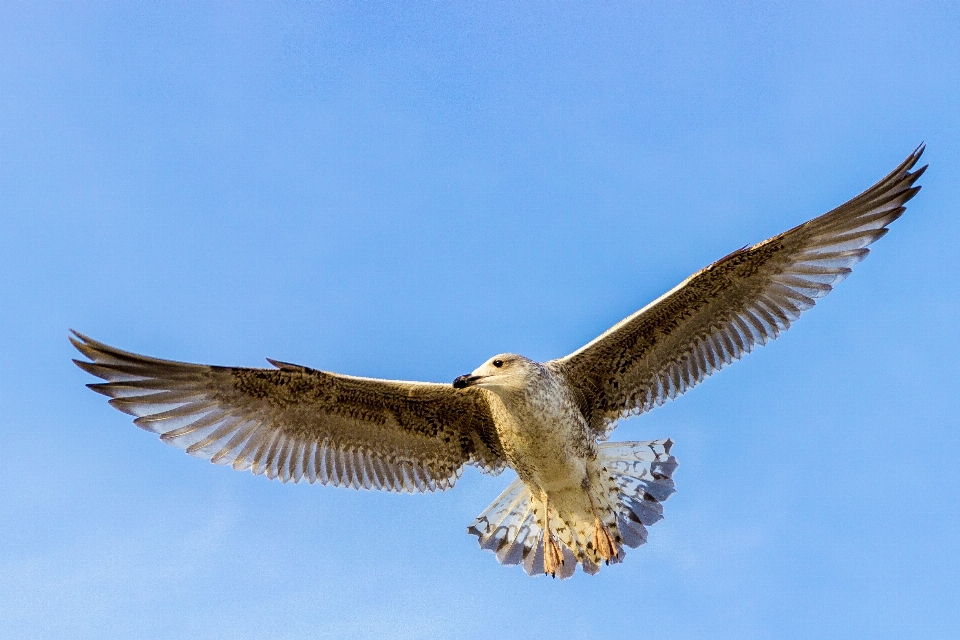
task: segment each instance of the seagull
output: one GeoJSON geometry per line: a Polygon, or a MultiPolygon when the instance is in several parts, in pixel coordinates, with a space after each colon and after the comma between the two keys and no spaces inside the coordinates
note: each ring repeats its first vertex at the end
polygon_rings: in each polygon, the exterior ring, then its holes
{"type": "Polygon", "coordinates": [[[776,337],[848,275],[921,187],[914,185],[927,166],[911,171],[925,149],[921,144],[889,176],[838,208],[758,244],[741,248],[703,269],[573,353],[542,363],[513,353],[496,354],[472,372],[445,384],[354,377],[268,359],[272,369],[199,365],[147,357],[117,349],[73,331],[69,340],[88,360],[73,360],[81,369],[106,382],[87,385],[119,410],[135,416],[134,424],[197,457],[280,480],[399,492],[424,492],[452,488],[466,464],[495,475],[510,466],[518,476],[467,529],[504,565],[521,564],[528,574],[569,578],[579,564],[588,575],[625,558],[624,547],[636,548],[647,540],[647,527],[662,519],[662,504],[674,491],[672,441],[607,442],[619,419],[644,413],[685,392],[709,375],[776,337]]]}

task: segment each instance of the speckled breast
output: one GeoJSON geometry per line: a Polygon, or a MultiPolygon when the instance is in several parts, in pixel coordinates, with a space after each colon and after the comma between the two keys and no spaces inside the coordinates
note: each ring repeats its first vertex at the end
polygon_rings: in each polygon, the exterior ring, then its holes
{"type": "Polygon", "coordinates": [[[588,435],[587,424],[569,392],[558,384],[553,384],[498,398],[500,402],[491,403],[495,423],[506,456],[523,481],[547,492],[552,492],[583,485],[586,475],[586,462],[596,455],[595,444],[588,435]]]}

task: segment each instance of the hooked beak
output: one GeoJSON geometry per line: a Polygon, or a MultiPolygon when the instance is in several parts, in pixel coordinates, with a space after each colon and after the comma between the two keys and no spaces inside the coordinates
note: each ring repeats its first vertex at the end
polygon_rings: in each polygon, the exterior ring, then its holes
{"type": "Polygon", "coordinates": [[[463,389],[474,385],[487,376],[479,376],[468,374],[457,377],[453,382],[453,387],[456,389],[463,389]]]}

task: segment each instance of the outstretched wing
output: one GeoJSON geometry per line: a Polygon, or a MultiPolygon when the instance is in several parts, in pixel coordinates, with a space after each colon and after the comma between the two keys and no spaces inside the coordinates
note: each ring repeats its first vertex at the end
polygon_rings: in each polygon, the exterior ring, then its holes
{"type": "Polygon", "coordinates": [[[87,385],[93,390],[110,397],[111,406],[137,417],[133,424],[159,434],[163,441],[186,450],[189,454],[286,481],[300,479],[334,485],[414,492],[450,488],[459,476],[463,465],[470,462],[493,474],[503,469],[504,458],[487,403],[486,391],[475,389],[454,390],[451,385],[380,380],[345,376],[272,361],[277,369],[234,368],[191,364],[151,358],[118,350],[74,332],[70,342],[91,361],[74,361],[83,369],[107,382],[87,385]]]}
{"type": "Polygon", "coordinates": [[[574,353],[548,364],[562,373],[581,394],[586,416],[590,416],[593,428],[601,434],[620,416],[643,413],[686,391],[712,373],[749,352],[756,345],[773,339],[851,272],[851,268],[868,254],[867,246],[887,233],[887,226],[904,212],[904,206],[921,188],[912,186],[927,167],[911,172],[923,152],[922,144],[894,171],[867,191],[832,211],[752,247],[740,249],[695,274],[652,303],[626,319],[574,353]]]}

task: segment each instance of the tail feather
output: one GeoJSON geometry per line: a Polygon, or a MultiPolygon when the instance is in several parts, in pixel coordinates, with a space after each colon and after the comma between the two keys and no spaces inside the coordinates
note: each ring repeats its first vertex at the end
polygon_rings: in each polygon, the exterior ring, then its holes
{"type": "MultiPolygon", "coordinates": [[[[524,483],[518,478],[511,483],[485,511],[479,515],[467,530],[478,537],[481,548],[492,551],[496,554],[501,564],[519,564],[523,561],[525,569],[531,563],[537,547],[542,547],[541,530],[536,520],[530,492],[524,483]]],[[[539,569],[542,571],[542,549],[539,569]]]]}
{"type": "MultiPolygon", "coordinates": [[[[657,441],[604,443],[598,444],[598,460],[611,479],[610,503],[615,506],[615,513],[600,515],[613,535],[629,547],[636,548],[647,541],[647,527],[664,518],[662,504],[675,490],[672,474],[678,466],[675,458],[670,454],[671,439],[657,441]]],[[[467,531],[477,536],[480,547],[495,552],[499,562],[506,565],[521,564],[529,575],[543,574],[543,532],[538,512],[542,512],[543,504],[518,477],[475,520],[467,531]]],[[[578,563],[588,575],[597,573],[600,567],[595,550],[588,551],[585,523],[564,523],[551,507],[551,528],[556,532],[559,528],[564,532],[557,536],[565,560],[557,576],[562,579],[572,576],[578,563]],[[564,528],[554,523],[568,524],[564,528]]],[[[621,562],[625,554],[621,546],[612,562],[621,562]]]]}
{"type": "Polygon", "coordinates": [[[620,492],[619,501],[618,525],[626,545],[635,548],[645,543],[647,538],[646,527],[654,524],[663,518],[663,502],[676,491],[672,475],[678,465],[675,458],[670,453],[673,442],[667,439],[657,441],[637,443],[601,443],[598,447],[604,466],[610,473],[620,492]]]}

